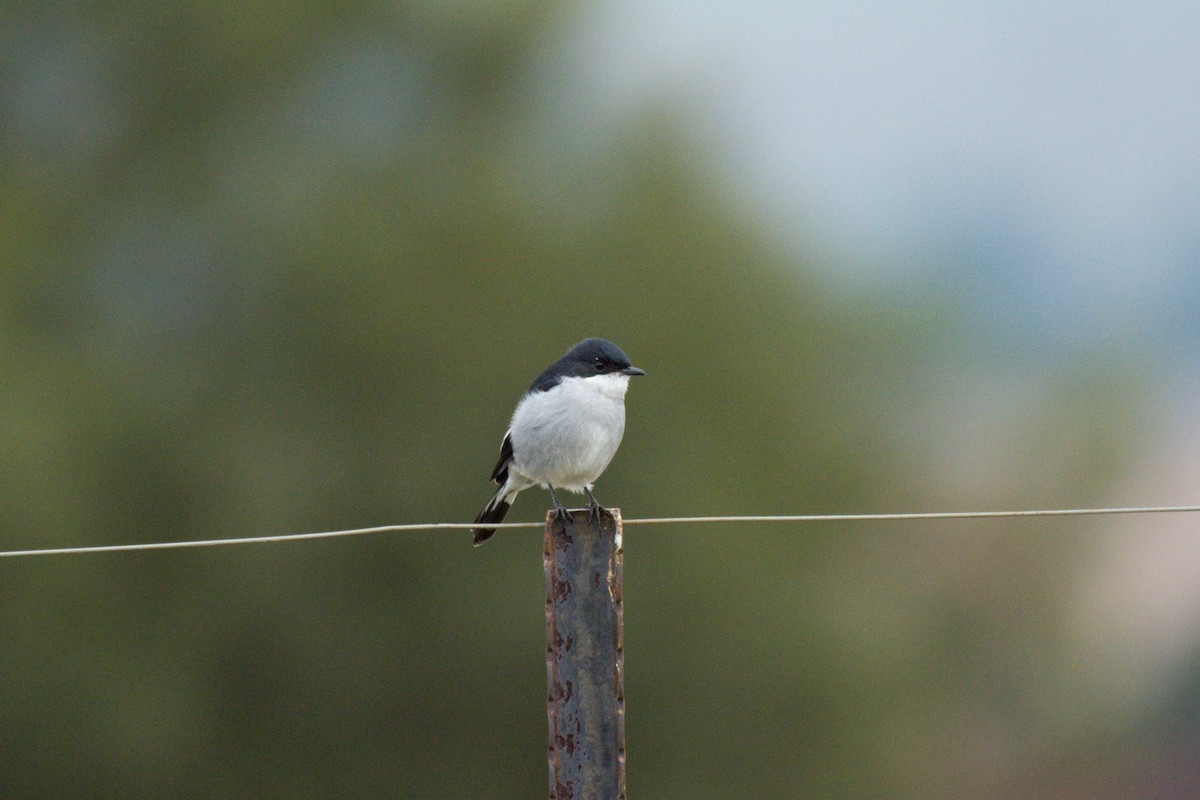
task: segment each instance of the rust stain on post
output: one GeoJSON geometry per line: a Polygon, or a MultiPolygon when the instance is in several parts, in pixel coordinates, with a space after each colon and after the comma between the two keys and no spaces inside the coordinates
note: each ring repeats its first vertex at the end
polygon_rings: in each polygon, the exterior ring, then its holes
{"type": "Polygon", "coordinates": [[[592,523],[587,510],[574,511],[566,525],[551,512],[547,516],[544,544],[546,596],[550,800],[625,800],[625,762],[621,521],[619,509],[614,509],[592,523]]]}

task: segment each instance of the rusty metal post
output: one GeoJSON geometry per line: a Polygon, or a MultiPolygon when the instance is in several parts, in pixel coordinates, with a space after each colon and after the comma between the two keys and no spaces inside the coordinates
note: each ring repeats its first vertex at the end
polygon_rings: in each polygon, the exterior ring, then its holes
{"type": "Polygon", "coordinates": [[[547,597],[546,601],[550,800],[625,800],[625,763],[621,521],[619,509],[613,509],[596,523],[591,521],[587,510],[575,510],[566,525],[551,510],[545,526],[544,559],[547,597]]]}

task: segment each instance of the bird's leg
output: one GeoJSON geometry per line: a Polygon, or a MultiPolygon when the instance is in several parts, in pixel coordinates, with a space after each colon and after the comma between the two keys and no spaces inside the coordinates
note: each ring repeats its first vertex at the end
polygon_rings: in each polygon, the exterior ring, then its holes
{"type": "Polygon", "coordinates": [[[600,519],[601,514],[607,511],[597,501],[590,490],[586,486],[584,490],[589,500],[589,518],[591,522],[598,523],[600,519]]]}
{"type": "Polygon", "coordinates": [[[570,510],[560,503],[554,491],[553,487],[548,485],[549,492],[550,492],[556,517],[562,521],[565,527],[571,522],[571,515],[570,510]]]}

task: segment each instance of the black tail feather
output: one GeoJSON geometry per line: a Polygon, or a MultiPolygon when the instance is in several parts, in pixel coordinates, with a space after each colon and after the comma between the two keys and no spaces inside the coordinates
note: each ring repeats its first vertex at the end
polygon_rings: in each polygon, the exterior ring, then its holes
{"type": "MultiPolygon", "coordinates": [[[[479,525],[496,524],[502,522],[511,506],[511,502],[506,502],[498,493],[487,505],[473,523],[479,525]]],[[[474,545],[478,546],[495,534],[496,528],[475,528],[474,533],[474,545]]]]}

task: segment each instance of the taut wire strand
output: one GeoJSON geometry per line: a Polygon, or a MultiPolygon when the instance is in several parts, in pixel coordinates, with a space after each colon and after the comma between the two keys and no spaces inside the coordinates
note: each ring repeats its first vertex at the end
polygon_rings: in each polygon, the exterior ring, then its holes
{"type": "MultiPolygon", "coordinates": [[[[1177,513],[1200,513],[1200,506],[1113,507],[1112,508],[942,512],[846,514],[842,515],[758,515],[624,519],[623,525],[711,523],[796,523],[943,520],[995,518],[1051,517],[1177,513]]],[[[407,531],[450,530],[470,530],[478,526],[471,523],[419,523],[378,526],[334,531],[235,538],[42,549],[0,551],[0,558],[108,553],[208,547],[231,545],[273,543],[407,531]]],[[[543,528],[544,522],[502,523],[489,526],[497,528],[543,528]]]]}

